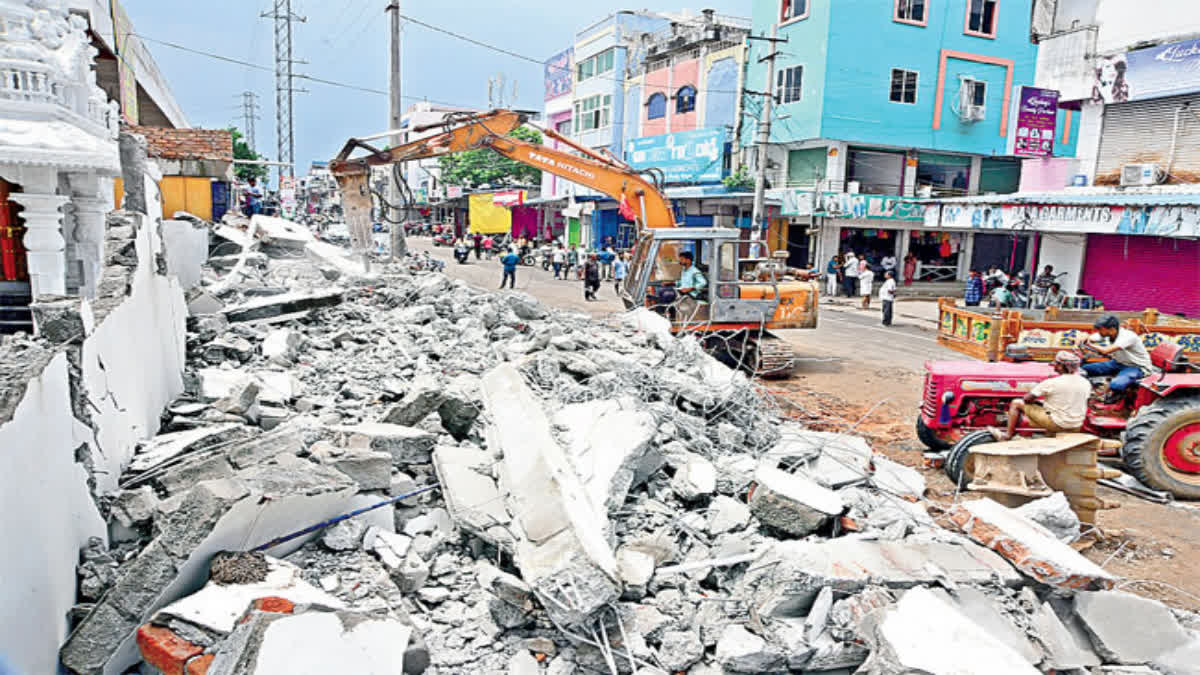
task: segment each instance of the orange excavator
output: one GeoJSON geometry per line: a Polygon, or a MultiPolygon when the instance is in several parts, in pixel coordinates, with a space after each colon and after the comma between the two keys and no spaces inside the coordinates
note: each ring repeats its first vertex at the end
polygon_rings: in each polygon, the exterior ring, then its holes
{"type": "Polygon", "coordinates": [[[739,229],[677,227],[669,202],[654,171],[638,171],[612,156],[581,145],[549,129],[537,128],[545,136],[568,146],[573,152],[523,141],[507,135],[529,121],[528,115],[516,111],[496,110],[480,114],[449,114],[443,123],[411,129],[419,133],[441,128],[442,132],[395,147],[380,150],[362,139],[350,139],[329,166],[341,189],[345,217],[350,231],[370,232],[372,195],[369,185],[371,168],[483,148],[605,194],[618,202],[622,215],[636,223],[638,234],[628,274],[619,292],[628,310],[644,306],[670,319],[673,332],[693,333],[717,358],[765,377],[786,377],[796,364],[793,350],[770,331],[817,327],[819,283],[787,277],[778,255],[752,258],[741,254],[748,246],[739,229]],[[683,268],[690,256],[692,269],[683,268]],[[685,276],[689,287],[679,287],[685,276]]]}

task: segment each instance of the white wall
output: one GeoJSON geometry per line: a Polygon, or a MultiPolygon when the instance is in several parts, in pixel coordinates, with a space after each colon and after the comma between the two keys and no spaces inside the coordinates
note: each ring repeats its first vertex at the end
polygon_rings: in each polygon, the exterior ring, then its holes
{"type": "Polygon", "coordinates": [[[162,224],[162,234],[167,255],[168,272],[178,278],[180,284],[185,291],[198,286],[201,280],[202,268],[208,258],[208,226],[199,225],[187,220],[164,220],[162,224]]]}
{"type": "Polygon", "coordinates": [[[1173,41],[1200,33],[1200,3],[1190,0],[1100,0],[1096,12],[1096,23],[1100,26],[1096,45],[1097,53],[1102,54],[1126,50],[1132,45],[1144,41],[1173,41]]]}
{"type": "Polygon", "coordinates": [[[1039,274],[1046,265],[1053,265],[1055,273],[1067,273],[1066,277],[1061,277],[1059,281],[1064,292],[1068,294],[1073,294],[1080,284],[1086,246],[1086,235],[1047,233],[1043,233],[1042,237],[1039,257],[1034,271],[1039,274]]]}
{"type": "Polygon", "coordinates": [[[75,603],[75,567],[79,550],[91,536],[105,538],[108,533],[88,490],[84,468],[75,462],[75,449],[89,440],[90,430],[72,417],[66,354],[57,355],[39,377],[31,381],[11,420],[0,426],[0,536],[5,552],[0,558],[0,608],[0,650],[22,673],[57,673],[57,650],[67,633],[66,613],[75,603]]]}

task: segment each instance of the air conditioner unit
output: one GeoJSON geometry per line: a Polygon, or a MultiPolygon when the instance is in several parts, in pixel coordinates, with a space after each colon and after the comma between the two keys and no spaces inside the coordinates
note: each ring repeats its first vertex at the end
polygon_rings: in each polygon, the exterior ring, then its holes
{"type": "Polygon", "coordinates": [[[1159,169],[1157,164],[1131,164],[1122,166],[1121,175],[1121,186],[1139,186],[1154,185],[1159,182],[1159,169]]]}
{"type": "Polygon", "coordinates": [[[967,121],[974,122],[983,121],[986,116],[986,106],[972,105],[965,108],[964,115],[967,121]]]}

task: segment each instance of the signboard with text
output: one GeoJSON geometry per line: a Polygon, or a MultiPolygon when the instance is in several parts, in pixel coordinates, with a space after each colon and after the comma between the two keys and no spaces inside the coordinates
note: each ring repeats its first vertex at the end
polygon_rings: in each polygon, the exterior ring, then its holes
{"type": "Polygon", "coordinates": [[[1058,108],[1059,91],[1023,86],[1018,86],[1014,98],[1016,105],[1015,114],[1010,117],[1014,120],[1014,128],[1009,135],[1009,145],[1008,154],[1020,157],[1045,158],[1053,155],[1058,108]]]}
{"type": "Polygon", "coordinates": [[[724,176],[724,160],[726,140],[726,129],[722,128],[671,133],[634,139],[625,144],[625,161],[637,169],[657,168],[663,172],[667,183],[719,183],[724,176]]]}
{"type": "Polygon", "coordinates": [[[940,207],[940,218],[936,206],[930,206],[926,226],[948,228],[998,230],[1022,230],[1073,233],[1105,233],[1173,237],[1200,237],[1200,208],[1165,206],[1129,207],[1102,205],[1051,205],[945,204],[940,207]]]}
{"type": "Polygon", "coordinates": [[[1200,39],[1193,39],[1138,50],[1099,59],[1095,71],[1092,100],[1098,103],[1117,103],[1163,97],[1200,91],[1200,39]]]}
{"type": "Polygon", "coordinates": [[[573,76],[573,69],[572,65],[573,49],[568,49],[548,59],[544,65],[545,100],[550,100],[566,94],[572,90],[573,76]]]}
{"type": "Polygon", "coordinates": [[[521,190],[514,190],[510,191],[504,191],[493,193],[493,202],[494,206],[510,207],[523,205],[525,198],[525,191],[521,190]]]}
{"type": "Polygon", "coordinates": [[[816,216],[837,218],[873,219],[911,221],[922,221],[925,217],[925,206],[912,198],[883,195],[870,195],[828,192],[824,193],[815,193],[809,190],[788,190],[783,192],[781,214],[787,216],[816,216]]]}

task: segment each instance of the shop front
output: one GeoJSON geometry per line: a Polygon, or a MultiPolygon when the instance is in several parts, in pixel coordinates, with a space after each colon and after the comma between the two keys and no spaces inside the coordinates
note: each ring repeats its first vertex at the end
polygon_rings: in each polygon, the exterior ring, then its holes
{"type": "Polygon", "coordinates": [[[1119,311],[1141,311],[1147,308],[1157,309],[1161,312],[1200,318],[1200,240],[1117,234],[1089,234],[1079,293],[1093,296],[1108,309],[1119,311]]]}

